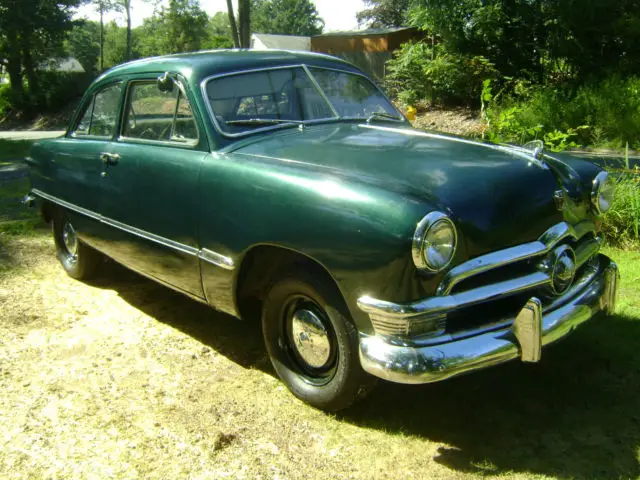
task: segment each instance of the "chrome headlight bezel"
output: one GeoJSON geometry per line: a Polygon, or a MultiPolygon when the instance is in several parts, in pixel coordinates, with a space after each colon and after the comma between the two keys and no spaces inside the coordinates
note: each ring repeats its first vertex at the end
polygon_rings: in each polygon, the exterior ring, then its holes
{"type": "Polygon", "coordinates": [[[457,248],[457,232],[454,222],[445,214],[438,211],[434,211],[424,216],[418,224],[413,236],[412,249],[412,255],[415,266],[422,271],[430,273],[436,273],[440,272],[449,266],[455,255],[457,248]],[[445,226],[449,227],[452,233],[453,243],[453,247],[446,262],[440,265],[433,265],[428,262],[425,254],[426,250],[429,246],[428,238],[429,234],[435,231],[435,227],[440,227],[445,226]]]}
{"type": "Polygon", "coordinates": [[[591,196],[591,202],[596,215],[601,215],[610,210],[615,194],[614,183],[608,172],[602,171],[594,178],[591,196]],[[611,188],[610,198],[603,201],[603,188],[611,188]],[[607,206],[603,209],[603,203],[607,206]]]}

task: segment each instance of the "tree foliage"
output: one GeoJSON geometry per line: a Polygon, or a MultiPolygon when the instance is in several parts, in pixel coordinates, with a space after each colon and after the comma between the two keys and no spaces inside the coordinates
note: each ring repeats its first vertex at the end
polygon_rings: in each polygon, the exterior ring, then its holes
{"type": "Polygon", "coordinates": [[[97,73],[99,59],[102,51],[100,42],[102,25],[97,22],[83,20],[76,23],[68,35],[64,45],[65,49],[70,55],[78,60],[86,72],[93,74],[97,73]]]}
{"type": "Polygon", "coordinates": [[[309,0],[253,0],[252,9],[252,21],[251,25],[253,32],[260,33],[291,35],[310,36],[322,33],[324,26],[324,21],[319,15],[313,3],[309,0]]]}
{"type": "Polygon", "coordinates": [[[11,84],[13,107],[31,109],[37,102],[40,94],[39,83],[38,64],[44,60],[60,53],[65,34],[72,28],[72,9],[80,4],[82,0],[0,0],[0,63],[6,68],[11,84]],[[25,78],[27,85],[26,90],[24,83],[25,78]]]}
{"type": "Polygon", "coordinates": [[[170,0],[167,7],[161,7],[151,18],[145,19],[143,24],[136,32],[138,49],[137,54],[143,57],[173,53],[193,51],[202,49],[210,36],[208,15],[201,9],[198,0],[170,0]]]}
{"type": "Polygon", "coordinates": [[[357,20],[359,25],[366,25],[372,28],[393,27],[405,26],[407,23],[407,16],[412,0],[364,0],[364,3],[367,8],[357,13],[357,20]]]}
{"type": "Polygon", "coordinates": [[[640,39],[640,0],[621,0],[613,3],[608,0],[416,0],[410,18],[414,24],[438,36],[448,51],[486,56],[504,76],[526,77],[535,82],[542,82],[551,75],[562,73],[572,76],[605,75],[613,70],[636,74],[640,69],[640,51],[633,47],[640,39]]]}

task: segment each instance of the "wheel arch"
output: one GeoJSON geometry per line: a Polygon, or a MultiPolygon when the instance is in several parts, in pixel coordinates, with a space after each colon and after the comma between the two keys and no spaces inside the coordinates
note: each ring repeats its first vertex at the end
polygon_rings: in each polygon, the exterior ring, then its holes
{"type": "Polygon", "coordinates": [[[280,275],[299,266],[322,276],[335,288],[336,292],[342,300],[346,311],[349,312],[348,303],[339,283],[326,266],[319,260],[307,254],[294,249],[279,245],[267,244],[257,244],[249,248],[243,256],[236,277],[234,288],[234,298],[237,310],[241,318],[253,318],[260,313],[263,299],[268,289],[280,275]]]}

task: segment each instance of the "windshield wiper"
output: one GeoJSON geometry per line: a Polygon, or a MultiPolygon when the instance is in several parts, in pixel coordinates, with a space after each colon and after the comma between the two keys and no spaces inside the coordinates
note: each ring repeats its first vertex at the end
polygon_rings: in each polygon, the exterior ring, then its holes
{"type": "Polygon", "coordinates": [[[374,112],[366,119],[367,123],[371,123],[372,120],[377,119],[381,119],[397,121],[399,121],[400,122],[404,120],[400,117],[396,115],[391,114],[384,112],[374,112]]]}
{"type": "Polygon", "coordinates": [[[300,120],[277,119],[265,118],[249,118],[247,119],[230,120],[225,122],[228,125],[261,125],[282,124],[286,123],[293,124],[303,124],[304,122],[300,120]]]}

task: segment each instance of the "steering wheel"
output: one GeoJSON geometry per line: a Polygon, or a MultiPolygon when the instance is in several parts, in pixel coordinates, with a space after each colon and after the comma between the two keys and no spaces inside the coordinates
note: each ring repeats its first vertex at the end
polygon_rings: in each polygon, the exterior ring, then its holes
{"type": "Polygon", "coordinates": [[[158,137],[156,137],[156,132],[151,128],[149,127],[144,130],[143,130],[139,136],[139,138],[144,139],[149,139],[154,140],[158,137]]]}

